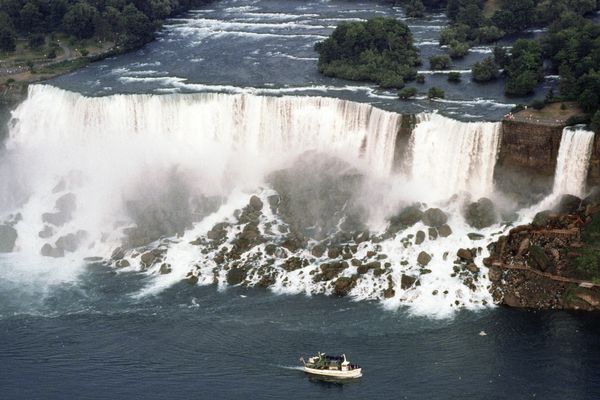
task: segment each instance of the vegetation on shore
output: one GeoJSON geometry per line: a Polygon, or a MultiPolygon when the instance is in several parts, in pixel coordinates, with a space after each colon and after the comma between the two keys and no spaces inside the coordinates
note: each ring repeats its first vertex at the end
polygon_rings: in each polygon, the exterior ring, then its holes
{"type": "Polygon", "coordinates": [[[318,68],[320,72],[327,76],[336,77],[352,80],[375,82],[384,88],[402,88],[406,81],[415,80],[417,73],[416,67],[421,63],[418,51],[413,44],[413,37],[407,25],[393,18],[376,17],[363,22],[341,23],[333,32],[329,38],[315,45],[315,49],[319,54],[318,68]]]}
{"type": "Polygon", "coordinates": [[[153,40],[157,31],[167,17],[184,11],[194,6],[206,3],[210,0],[153,0],[149,1],[131,0],[0,0],[0,83],[10,84],[13,80],[26,82],[43,79],[73,70],[97,59],[135,49],[153,40]]]}

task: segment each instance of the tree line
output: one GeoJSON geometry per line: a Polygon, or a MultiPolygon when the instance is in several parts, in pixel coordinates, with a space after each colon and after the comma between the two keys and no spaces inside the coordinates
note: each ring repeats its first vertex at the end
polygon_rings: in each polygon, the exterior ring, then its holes
{"type": "Polygon", "coordinates": [[[186,10],[193,6],[205,3],[209,0],[14,0],[0,0],[0,51],[10,52],[15,50],[17,37],[25,37],[34,42],[45,34],[62,32],[77,39],[88,39],[109,40],[126,49],[138,47],[152,40],[156,31],[167,17],[186,10]]]}

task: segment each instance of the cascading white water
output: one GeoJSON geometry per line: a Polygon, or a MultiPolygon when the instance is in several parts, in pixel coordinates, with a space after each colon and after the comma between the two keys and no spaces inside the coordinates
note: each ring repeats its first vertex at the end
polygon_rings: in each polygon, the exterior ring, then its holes
{"type": "Polygon", "coordinates": [[[13,113],[17,122],[10,134],[9,147],[26,146],[60,142],[85,144],[97,140],[122,144],[131,138],[142,138],[142,142],[171,140],[194,146],[207,146],[220,145],[227,148],[259,155],[297,154],[307,150],[347,153],[351,157],[363,156],[373,172],[387,174],[391,171],[400,115],[374,108],[370,105],[324,97],[273,97],[246,95],[209,94],[161,95],[119,95],[106,97],[90,98],[45,85],[30,86],[28,99],[13,113]]]}
{"type": "Polygon", "coordinates": [[[437,200],[447,198],[457,193],[466,192],[475,197],[488,196],[493,190],[493,175],[500,143],[500,123],[478,122],[466,123],[450,119],[437,114],[421,114],[410,141],[409,147],[410,157],[408,161],[412,179],[427,185],[430,198],[437,200]]]}
{"type": "Polygon", "coordinates": [[[579,128],[566,127],[563,132],[558,155],[553,190],[553,195],[558,196],[564,194],[569,194],[581,197],[585,194],[587,177],[594,139],[594,132],[579,128]]]}
{"type": "Polygon", "coordinates": [[[89,252],[101,255],[118,240],[114,227],[127,223],[127,202],[133,198],[163,203],[158,194],[171,183],[175,175],[186,183],[186,190],[198,195],[227,195],[233,190],[254,190],[269,172],[309,150],[340,156],[375,176],[387,176],[391,172],[400,115],[377,109],[369,105],[329,98],[311,97],[263,97],[251,95],[204,94],[166,95],[121,95],[93,98],[45,85],[32,85],[26,100],[14,112],[6,153],[0,168],[0,212],[20,212],[23,219],[16,227],[19,231],[17,248],[24,252],[39,254],[41,246],[63,235],[81,230],[88,232],[89,252]],[[53,237],[41,238],[39,234],[45,228],[40,215],[53,211],[55,201],[67,191],[77,196],[77,208],[70,221],[56,228],[53,237]],[[54,189],[62,180],[67,182],[65,191],[59,193],[54,189]],[[111,237],[115,240],[105,246],[100,243],[111,237]]]}
{"type": "MultiPolygon", "coordinates": [[[[160,288],[181,280],[192,269],[205,268],[200,283],[214,282],[214,253],[190,244],[220,222],[236,220],[235,212],[247,205],[250,194],[258,193],[266,204],[270,191],[264,177],[308,151],[337,156],[366,174],[369,187],[360,189],[367,213],[383,209],[384,219],[406,204],[420,199],[434,203],[464,190],[477,197],[490,193],[499,137],[498,123],[463,123],[436,115],[422,114],[410,142],[412,181],[392,173],[400,115],[357,103],[337,99],[314,97],[263,97],[245,94],[230,95],[222,94],[121,95],[93,98],[42,85],[33,85],[27,100],[15,110],[6,153],[0,161],[0,215],[19,212],[21,218],[14,226],[18,233],[16,252],[39,256],[41,247],[74,237],[82,241],[59,262],[76,261],[87,256],[107,256],[123,242],[124,229],[139,223],[132,215],[142,209],[163,222],[191,202],[206,196],[221,195],[222,208],[188,226],[182,238],[171,240],[166,258],[174,270],[158,280],[160,288]],[[72,196],[77,206],[63,222],[48,227],[48,213],[57,214],[65,196],[72,196]]],[[[389,256],[389,276],[395,283],[396,296],[388,304],[411,304],[422,313],[445,314],[458,304],[475,308],[491,302],[482,278],[474,291],[467,290],[446,261],[447,253],[472,244],[456,203],[450,211],[453,235],[408,248],[396,237],[378,243],[364,242],[355,257],[363,258],[382,250],[389,256]],[[416,260],[421,250],[432,255],[430,274],[420,277],[420,286],[404,290],[400,285],[403,275],[419,276],[421,270],[416,260]]],[[[315,260],[306,248],[295,255],[312,259],[307,271],[281,272],[272,290],[284,292],[331,293],[331,284],[311,279],[323,260],[315,260]]],[[[386,276],[362,275],[353,293],[358,298],[381,298],[381,291],[388,283],[386,276]]],[[[419,223],[404,233],[411,236],[429,228],[419,223]]],[[[129,257],[133,267],[139,266],[140,258],[129,257]]],[[[278,223],[276,215],[269,215],[271,225],[278,223]]],[[[232,227],[227,236],[232,240],[237,232],[232,227]]],[[[349,276],[357,271],[355,265],[345,272],[349,276]]],[[[56,263],[36,262],[54,269],[56,263]]],[[[258,246],[251,251],[265,253],[264,247],[258,246]]],[[[220,283],[226,271],[220,266],[220,283]]],[[[272,229],[261,224],[262,231],[272,229]]]]}

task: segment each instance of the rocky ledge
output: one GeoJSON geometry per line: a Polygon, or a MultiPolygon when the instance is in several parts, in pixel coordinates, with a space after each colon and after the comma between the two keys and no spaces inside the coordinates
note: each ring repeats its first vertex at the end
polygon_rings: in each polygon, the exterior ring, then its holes
{"type": "Polygon", "coordinates": [[[501,236],[498,241],[490,245],[490,257],[483,261],[488,268],[492,292],[495,302],[512,307],[535,309],[600,310],[600,191],[596,190],[584,200],[570,195],[563,196],[555,209],[538,213],[531,224],[515,227],[505,236],[501,236]]]}

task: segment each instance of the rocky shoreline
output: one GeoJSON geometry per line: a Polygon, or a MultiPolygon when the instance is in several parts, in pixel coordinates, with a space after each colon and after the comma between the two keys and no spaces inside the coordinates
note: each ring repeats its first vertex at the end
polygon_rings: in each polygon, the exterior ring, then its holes
{"type": "Polygon", "coordinates": [[[492,294],[496,303],[517,308],[579,310],[596,311],[600,310],[600,276],[599,269],[600,253],[598,249],[598,228],[600,224],[600,197],[597,191],[583,200],[571,195],[563,196],[556,209],[538,213],[531,224],[515,227],[509,233],[490,245],[490,257],[483,260],[489,270],[492,294]]]}

